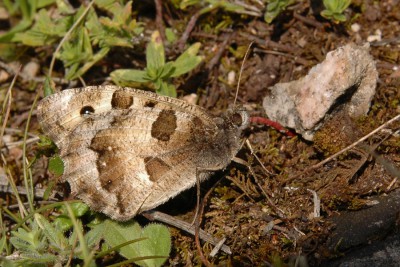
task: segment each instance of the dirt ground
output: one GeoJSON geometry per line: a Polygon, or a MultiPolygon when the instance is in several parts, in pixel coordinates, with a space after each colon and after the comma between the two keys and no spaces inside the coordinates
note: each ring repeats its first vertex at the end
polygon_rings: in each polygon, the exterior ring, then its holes
{"type": "MultiPolygon", "coordinates": [[[[203,243],[203,253],[212,264],[222,266],[294,266],[295,261],[306,260],[311,267],[343,255],[353,247],[369,243],[397,230],[399,205],[382,208],[383,212],[363,220],[357,220],[360,211],[369,209],[399,188],[400,142],[398,134],[393,134],[400,126],[398,121],[388,126],[391,131],[380,132],[362,143],[373,149],[374,153],[368,152],[362,144],[315,170],[311,167],[375,129],[399,113],[400,85],[400,0],[380,1],[355,1],[346,12],[348,22],[336,24],[322,18],[319,14],[319,7],[309,4],[320,1],[301,2],[284,11],[269,25],[260,18],[231,16],[235,23],[216,34],[205,30],[205,22],[219,21],[223,13],[208,13],[199,17],[188,39],[188,43],[201,42],[205,63],[179,81],[178,93],[180,97],[197,91],[199,104],[218,116],[232,104],[236,90],[236,83],[230,83],[228,77],[232,71],[238,76],[244,53],[250,42],[254,42],[241,76],[238,103],[246,108],[252,116],[265,116],[262,106],[262,100],[269,87],[278,82],[288,82],[306,75],[309,69],[322,61],[328,52],[351,42],[362,44],[375,35],[381,38],[371,42],[370,52],[376,62],[379,78],[370,111],[366,116],[353,120],[346,118],[333,118],[317,135],[315,142],[309,142],[299,137],[292,138],[270,127],[254,124],[245,132],[254,153],[245,145],[237,156],[247,164],[233,163],[201,186],[203,197],[211,190],[205,199],[201,227],[214,237],[223,238],[232,251],[231,256],[219,251],[214,258],[208,257],[213,247],[203,243]],[[359,231],[363,223],[367,223],[390,216],[389,224],[381,228],[358,243],[340,247],[348,235],[343,231],[337,233],[338,226],[359,231]],[[320,217],[314,217],[314,190],[322,203],[320,217]],[[351,219],[342,222],[340,217],[348,213],[359,225],[354,226],[351,219]],[[351,131],[341,134],[343,126],[350,127],[351,131]],[[339,241],[334,235],[343,237],[339,241]]],[[[41,83],[19,78],[14,87],[13,103],[8,128],[24,129],[33,100],[38,92],[41,83]]],[[[173,239],[172,252],[166,266],[201,265],[193,236],[171,227],[173,239]]],[[[83,76],[86,85],[102,84],[113,68],[132,67],[132,60],[137,54],[126,49],[122,51],[113,51],[103,60],[83,76]],[[124,60],[115,64],[116,60],[124,54],[124,60]]],[[[183,193],[158,209],[188,222],[192,220],[196,205],[196,189],[183,193]]],[[[41,65],[36,77],[42,77],[52,53],[51,48],[36,49],[28,48],[18,60],[23,65],[34,60],[41,65]]],[[[169,9],[165,3],[162,22],[168,26],[181,25],[183,20],[187,22],[195,10],[178,11],[169,9]]],[[[45,159],[40,157],[33,168],[36,186],[46,187],[48,178],[45,159]]],[[[14,148],[5,153],[6,161],[14,166],[14,177],[21,177],[21,148],[14,148]]],[[[152,4],[142,6],[144,16],[138,19],[147,22],[149,32],[161,26],[154,20],[155,12],[152,4]]],[[[29,131],[35,135],[41,133],[34,115],[29,131]]],[[[167,58],[177,56],[173,47],[166,47],[167,58]]],[[[11,81],[12,75],[1,84],[2,95],[11,81]]],[[[29,154],[33,157],[37,151],[34,143],[29,145],[29,154]]],[[[63,72],[62,65],[58,64],[55,70],[60,77],[63,72]]],[[[135,61],[135,67],[145,67],[144,61],[135,61]]],[[[4,201],[12,205],[12,197],[4,196],[4,201]]],[[[13,138],[21,138],[21,134],[13,134],[13,138]]],[[[67,89],[69,84],[57,85],[67,89]]],[[[78,80],[76,87],[82,86],[78,80]]]]}

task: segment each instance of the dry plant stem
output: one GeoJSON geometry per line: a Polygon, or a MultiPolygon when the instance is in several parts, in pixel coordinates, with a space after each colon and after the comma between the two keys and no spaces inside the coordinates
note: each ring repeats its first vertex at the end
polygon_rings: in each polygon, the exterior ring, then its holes
{"type": "MultiPolygon", "coordinates": [[[[20,146],[25,141],[17,141],[15,142],[8,142],[4,144],[9,148],[20,146]]],[[[26,144],[30,144],[38,142],[41,139],[38,137],[34,137],[26,140],[26,144]]],[[[4,150],[3,148],[2,151],[4,150]]]]}
{"type": "Polygon", "coordinates": [[[226,239],[227,238],[222,238],[218,243],[213,249],[210,253],[209,257],[210,255],[210,257],[214,257],[219,251],[224,243],[225,243],[226,239]]]}
{"type": "MultiPolygon", "coordinates": [[[[204,207],[207,200],[213,190],[218,183],[218,181],[206,194],[203,199],[199,208],[199,213],[197,219],[196,221],[195,219],[195,237],[196,247],[199,254],[200,258],[202,262],[205,266],[209,267],[213,266],[211,264],[203,254],[200,242],[199,235],[200,226],[204,210],[204,207]]],[[[218,243],[214,245],[216,246],[219,244],[218,243]]]]}
{"type": "Polygon", "coordinates": [[[208,70],[212,70],[216,64],[217,65],[219,63],[224,51],[225,51],[225,48],[230,41],[232,36],[232,34],[227,34],[223,41],[221,45],[218,45],[218,49],[215,53],[212,59],[207,63],[206,67],[208,70]]]}
{"type": "MultiPolygon", "coordinates": [[[[2,68],[8,73],[15,76],[18,72],[18,76],[22,78],[23,81],[32,81],[40,83],[43,83],[46,79],[46,77],[32,77],[25,74],[21,72],[20,74],[19,71],[16,71],[11,67],[5,63],[1,61],[0,62],[0,68],[2,68]]],[[[73,87],[76,82],[74,81],[70,82],[65,79],[64,79],[56,77],[52,79],[54,80],[54,81],[61,84],[71,84],[73,87]]]]}
{"type": "Polygon", "coordinates": [[[386,189],[387,191],[391,190],[392,186],[397,182],[398,178],[396,176],[391,182],[386,189]]]}
{"type": "Polygon", "coordinates": [[[294,54],[296,50],[296,49],[292,47],[287,45],[283,45],[279,43],[269,40],[265,40],[257,37],[251,34],[240,32],[242,33],[239,33],[240,36],[246,38],[246,39],[254,42],[257,44],[266,48],[270,48],[275,49],[282,52],[286,52],[292,54],[294,54]]]}
{"type": "MultiPolygon", "coordinates": [[[[236,5],[238,5],[244,8],[246,10],[240,10],[236,11],[240,14],[243,14],[252,16],[257,17],[261,17],[262,15],[263,14],[259,11],[261,10],[253,4],[253,5],[246,4],[244,1],[234,1],[236,5]]],[[[262,3],[261,6],[264,6],[262,3]]]]}
{"type": "Polygon", "coordinates": [[[400,177],[400,170],[391,162],[387,160],[375,151],[377,147],[389,137],[389,134],[387,137],[382,140],[375,146],[375,145],[372,147],[362,144],[361,143],[360,147],[365,150],[371,155],[372,155],[376,162],[377,162],[383,166],[388,173],[394,177],[400,177]]]}
{"type": "MultiPolygon", "coordinates": [[[[10,184],[0,184],[0,192],[5,193],[14,193],[14,189],[12,188],[10,184]]],[[[34,191],[34,197],[36,198],[40,198],[42,199],[46,190],[45,189],[37,188],[34,191]]],[[[17,190],[19,195],[27,195],[28,193],[25,187],[21,186],[16,186],[16,190],[17,190]]]]}
{"type": "Polygon", "coordinates": [[[34,199],[33,180],[31,171],[29,167],[29,162],[27,156],[26,143],[28,136],[28,132],[32,115],[33,110],[36,106],[36,103],[38,99],[39,95],[36,95],[29,114],[25,129],[23,141],[23,164],[24,184],[28,194],[27,195],[28,201],[30,204],[30,210],[33,211],[34,209],[33,203],[34,199]]]}
{"type": "Polygon", "coordinates": [[[267,169],[263,163],[262,163],[260,159],[256,154],[255,152],[254,154],[254,150],[251,145],[251,144],[247,138],[245,142],[251,153],[256,159],[259,163],[264,171],[269,174],[272,175],[273,175],[273,173],[267,169]]]}
{"type": "MultiPolygon", "coordinates": [[[[156,211],[147,211],[140,214],[142,215],[149,220],[162,222],[182,230],[190,234],[195,235],[195,227],[191,224],[173,217],[164,213],[156,211]]],[[[208,242],[214,245],[218,244],[219,240],[217,240],[206,232],[200,228],[199,232],[199,236],[204,242],[208,242]]],[[[231,251],[229,247],[225,245],[221,246],[221,250],[228,254],[231,254],[231,251]]]]}
{"type": "Polygon", "coordinates": [[[3,114],[0,118],[2,120],[2,124],[0,132],[0,148],[3,147],[3,138],[6,127],[10,113],[11,106],[12,100],[12,89],[15,83],[21,68],[22,67],[20,67],[17,74],[14,76],[12,81],[10,85],[6,94],[2,109],[3,114]],[[4,114],[4,118],[3,116],[4,114]]]}
{"type": "Polygon", "coordinates": [[[311,192],[313,196],[314,207],[313,214],[314,218],[316,218],[320,217],[320,198],[318,196],[317,192],[313,190],[309,189],[306,190],[310,192],[311,192]]]}
{"type": "Polygon", "coordinates": [[[377,41],[371,42],[371,46],[385,46],[391,44],[396,45],[394,44],[399,44],[400,42],[400,37],[396,37],[392,38],[382,39],[381,41],[377,41]]]}
{"type": "Polygon", "coordinates": [[[317,20],[307,18],[302,16],[296,12],[293,12],[293,16],[298,20],[304,23],[305,24],[310,25],[320,30],[322,30],[324,27],[324,25],[316,21],[317,20]]]}
{"type": "MultiPolygon", "coordinates": [[[[59,200],[55,200],[53,201],[36,201],[35,203],[39,205],[47,205],[52,204],[58,202],[59,202],[59,200]]],[[[18,208],[18,204],[12,204],[14,205],[10,205],[9,204],[8,209],[11,210],[18,208]]],[[[24,202],[23,204],[25,207],[29,207],[29,203],[28,202],[24,202]]]]}
{"type": "Polygon", "coordinates": [[[70,218],[80,244],[80,250],[82,251],[83,257],[86,266],[87,261],[91,262],[93,255],[92,253],[89,253],[89,248],[88,250],[87,244],[82,231],[82,226],[78,224],[78,222],[70,205],[66,202],[64,204],[67,210],[68,214],[70,218]]]}
{"type": "Polygon", "coordinates": [[[311,63],[306,59],[303,59],[303,58],[286,53],[275,51],[274,50],[260,49],[255,48],[254,51],[254,52],[258,52],[266,54],[270,54],[274,55],[281,56],[288,58],[290,58],[296,63],[307,66],[308,65],[311,63]]]}
{"type": "Polygon", "coordinates": [[[185,30],[177,44],[179,45],[177,46],[180,51],[182,51],[186,43],[186,42],[190,35],[201,13],[197,12],[191,18],[185,30]]]}
{"type": "Polygon", "coordinates": [[[163,43],[165,43],[166,38],[165,33],[165,27],[164,27],[162,15],[163,15],[162,4],[162,0],[155,0],[156,14],[156,24],[161,38],[163,43]]]}
{"type": "Polygon", "coordinates": [[[248,46],[248,47],[245,54],[244,58],[243,58],[240,70],[237,85],[236,92],[233,105],[234,107],[236,104],[236,100],[237,102],[238,95],[240,84],[241,79],[244,68],[244,64],[248,57],[249,51],[250,53],[251,46],[252,46],[254,42],[251,42],[248,46]]]}
{"type": "MultiPolygon", "coordinates": [[[[267,193],[262,186],[259,181],[251,166],[247,166],[249,169],[256,182],[256,183],[262,192],[264,196],[267,200],[270,206],[276,213],[280,218],[286,218],[285,212],[277,207],[270,198],[267,193]]],[[[265,167],[255,153],[249,141],[247,140],[246,139],[246,144],[250,150],[251,153],[257,160],[261,165],[264,170],[268,173],[270,173],[265,167]]]]}
{"type": "Polygon", "coordinates": [[[55,62],[56,56],[59,52],[64,43],[66,42],[72,33],[75,29],[81,22],[84,18],[92,6],[94,4],[95,0],[92,0],[82,14],[74,24],[65,35],[62,40],[61,40],[54,53],[50,64],[48,75],[50,77],[52,76],[52,72],[55,62]]]}
{"type": "Polygon", "coordinates": [[[6,177],[11,187],[12,191],[12,192],[15,196],[16,197],[19,208],[21,214],[21,218],[24,218],[25,214],[28,214],[25,208],[21,199],[13,178],[11,173],[9,169],[7,167],[7,162],[3,154],[0,154],[3,162],[3,167],[7,173],[6,177]]]}
{"type": "Polygon", "coordinates": [[[78,77],[78,78],[84,88],[85,87],[87,86],[86,83],[82,77],[78,77]]]}
{"type": "Polygon", "coordinates": [[[400,114],[390,120],[386,122],[379,127],[374,130],[368,134],[361,138],[357,141],[345,148],[331,156],[317,164],[311,167],[314,169],[318,168],[322,166],[333,159],[342,154],[353,148],[373,135],[383,129],[387,127],[387,126],[395,121],[400,119],[400,114]]]}
{"type": "Polygon", "coordinates": [[[77,245],[78,239],[76,235],[73,241],[73,245],[71,251],[69,255],[68,260],[65,266],[71,266],[71,263],[73,259],[74,253],[74,251],[77,245]]]}
{"type": "Polygon", "coordinates": [[[201,192],[199,176],[198,171],[199,171],[196,167],[196,207],[195,214],[193,219],[192,224],[193,225],[198,217],[197,217],[199,213],[200,203],[201,192]]]}

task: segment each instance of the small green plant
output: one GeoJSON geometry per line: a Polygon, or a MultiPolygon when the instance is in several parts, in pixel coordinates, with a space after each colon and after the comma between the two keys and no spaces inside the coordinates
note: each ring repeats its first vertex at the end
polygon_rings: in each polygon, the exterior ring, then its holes
{"type": "Polygon", "coordinates": [[[143,30],[140,23],[138,23],[132,17],[132,0],[123,5],[123,1],[115,0],[96,0],[95,4],[98,9],[104,10],[107,15],[99,17],[92,6],[87,7],[82,6],[76,11],[62,1],[47,0],[29,1],[15,1],[13,4],[10,0],[6,0],[6,6],[9,13],[13,14],[19,11],[22,15],[21,21],[8,32],[0,36],[0,42],[7,42],[20,43],[25,45],[34,47],[55,44],[60,41],[69,31],[73,26],[75,28],[62,44],[60,51],[54,55],[62,61],[66,69],[65,78],[69,80],[75,79],[81,76],[96,63],[104,57],[110,50],[113,46],[133,47],[132,38],[139,35],[143,30]],[[54,3],[58,4],[55,15],[44,7],[54,3]]]}
{"type": "Polygon", "coordinates": [[[121,265],[133,262],[144,267],[154,267],[161,266],[169,256],[171,245],[170,235],[166,226],[158,224],[151,224],[143,228],[137,223],[133,221],[122,223],[115,222],[109,219],[103,220],[95,219],[85,227],[79,218],[88,213],[89,207],[79,201],[69,204],[56,203],[61,206],[59,210],[61,214],[51,221],[39,213],[35,213],[32,220],[13,231],[9,240],[10,246],[7,245],[6,234],[0,239],[1,253],[14,256],[0,257],[0,266],[57,266],[75,265],[81,263],[85,266],[95,266],[94,260],[105,256],[114,251],[127,259],[121,265]],[[100,240],[104,240],[104,244],[99,250],[100,240]]]}
{"type": "Polygon", "coordinates": [[[3,4],[6,9],[10,15],[17,15],[21,17],[20,21],[8,32],[0,36],[0,42],[6,42],[11,41],[16,33],[21,32],[27,29],[31,26],[38,11],[38,10],[54,3],[57,0],[39,0],[35,1],[25,0],[14,1],[8,0],[4,0],[3,4]]]}
{"type": "MultiPolygon", "coordinates": [[[[208,21],[203,27],[204,31],[217,33],[222,29],[226,29],[234,24],[234,20],[232,16],[227,13],[237,14],[246,16],[262,17],[262,11],[261,11],[263,7],[262,3],[257,5],[251,4],[253,5],[248,4],[243,1],[232,1],[210,0],[174,0],[170,2],[172,2],[175,7],[184,10],[189,7],[195,8],[198,10],[197,14],[202,15],[213,12],[218,13],[215,11],[221,11],[222,16],[212,17],[208,21]]],[[[258,2],[253,2],[256,4],[258,2]]]]}
{"type": "Polygon", "coordinates": [[[176,89],[174,85],[170,83],[170,79],[177,77],[194,69],[202,61],[202,57],[197,55],[200,47],[200,43],[196,43],[191,46],[181,55],[174,61],[165,62],[165,56],[164,47],[158,31],[156,31],[151,35],[151,40],[146,49],[146,57],[147,65],[145,70],[124,69],[120,69],[112,72],[110,75],[114,82],[119,85],[138,87],[145,87],[154,89],[158,94],[176,97],[176,89]]]}
{"type": "MultiPolygon", "coordinates": [[[[234,13],[239,14],[254,16],[261,16],[260,10],[254,5],[246,5],[245,3],[238,1],[232,1],[210,0],[183,0],[173,4],[183,10],[190,6],[196,5],[202,7],[199,12],[200,14],[204,14],[217,9],[221,9],[225,11],[234,13]]],[[[172,2],[177,2],[176,0],[172,2]]]]}
{"type": "Polygon", "coordinates": [[[40,214],[36,213],[30,223],[11,232],[10,242],[13,248],[14,254],[18,254],[18,257],[13,258],[12,262],[20,266],[39,266],[58,265],[62,266],[73,258],[82,260],[89,266],[93,266],[92,262],[94,254],[89,255],[88,250],[98,245],[101,237],[100,233],[93,231],[88,231],[83,237],[83,227],[81,222],[75,219],[76,225],[71,231],[67,238],[63,231],[55,224],[50,221],[40,214]],[[82,240],[79,240],[79,236],[82,236],[82,240]]]}
{"type": "Polygon", "coordinates": [[[265,14],[264,15],[264,19],[267,23],[271,23],[278,15],[290,5],[294,3],[296,1],[294,0],[269,0],[268,3],[265,14]]]}
{"type": "Polygon", "coordinates": [[[345,9],[347,9],[350,4],[351,4],[351,0],[323,0],[323,3],[326,9],[321,12],[321,16],[322,16],[327,19],[329,19],[336,23],[342,22],[346,21],[346,17],[343,13],[345,9]]]}

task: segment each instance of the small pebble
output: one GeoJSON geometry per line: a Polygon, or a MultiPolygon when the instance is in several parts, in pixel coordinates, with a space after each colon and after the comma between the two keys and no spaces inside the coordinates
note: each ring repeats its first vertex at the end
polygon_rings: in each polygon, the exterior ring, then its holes
{"type": "Polygon", "coordinates": [[[235,70],[234,72],[233,70],[229,72],[228,75],[227,81],[230,86],[231,84],[231,86],[235,84],[236,76],[235,70]]]}
{"type": "Polygon", "coordinates": [[[361,27],[358,23],[355,23],[351,25],[351,30],[356,33],[360,31],[361,27]]]}

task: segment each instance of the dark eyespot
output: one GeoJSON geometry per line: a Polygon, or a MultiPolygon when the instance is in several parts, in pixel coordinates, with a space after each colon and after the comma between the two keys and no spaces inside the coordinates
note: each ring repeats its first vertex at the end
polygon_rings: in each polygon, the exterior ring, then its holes
{"type": "Polygon", "coordinates": [[[156,106],[157,103],[153,101],[150,100],[148,101],[144,104],[144,107],[148,107],[152,108],[156,106]]]}
{"type": "Polygon", "coordinates": [[[82,115],[89,115],[95,112],[94,108],[91,106],[83,106],[85,107],[81,108],[80,113],[82,115]]]}

